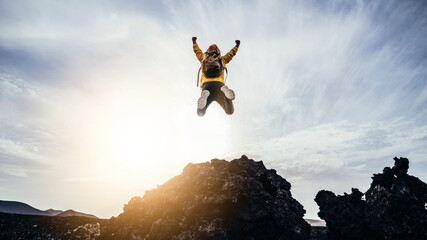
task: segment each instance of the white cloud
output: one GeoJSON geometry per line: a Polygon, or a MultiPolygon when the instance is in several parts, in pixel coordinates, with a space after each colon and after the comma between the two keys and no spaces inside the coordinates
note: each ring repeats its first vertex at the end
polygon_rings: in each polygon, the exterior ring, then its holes
{"type": "Polygon", "coordinates": [[[44,157],[38,154],[38,147],[32,143],[15,142],[9,139],[1,138],[0,139],[0,153],[6,155],[10,156],[12,159],[13,157],[18,158],[25,159],[39,162],[43,162],[45,161],[44,157]]]}
{"type": "Polygon", "coordinates": [[[38,98],[37,89],[27,82],[21,79],[14,78],[13,75],[3,72],[5,71],[0,71],[0,96],[2,100],[0,107],[5,107],[6,104],[12,104],[6,101],[16,100],[16,98],[26,99],[27,101],[31,101],[38,98]]]}
{"type": "Polygon", "coordinates": [[[28,170],[22,167],[5,164],[1,164],[0,162],[0,175],[6,174],[7,175],[18,177],[27,177],[28,175],[28,170]]]}
{"type": "MultiPolygon", "coordinates": [[[[258,142],[251,147],[253,154],[261,155],[274,166],[290,173],[295,169],[300,175],[302,170],[306,176],[330,170],[337,171],[352,171],[356,170],[360,172],[370,170],[365,163],[377,159],[390,159],[396,155],[415,154],[420,153],[425,154],[424,148],[427,136],[427,126],[414,126],[412,122],[408,122],[400,120],[396,120],[391,122],[383,122],[362,124],[356,124],[345,121],[324,124],[291,133],[287,135],[258,142]]],[[[415,161],[422,161],[422,159],[412,159],[415,161]]]]}

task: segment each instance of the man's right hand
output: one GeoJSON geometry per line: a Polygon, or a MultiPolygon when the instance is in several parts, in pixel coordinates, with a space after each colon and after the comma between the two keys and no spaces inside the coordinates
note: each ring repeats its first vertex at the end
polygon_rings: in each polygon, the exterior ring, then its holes
{"type": "Polygon", "coordinates": [[[193,44],[196,43],[197,37],[192,37],[192,40],[193,44]]]}

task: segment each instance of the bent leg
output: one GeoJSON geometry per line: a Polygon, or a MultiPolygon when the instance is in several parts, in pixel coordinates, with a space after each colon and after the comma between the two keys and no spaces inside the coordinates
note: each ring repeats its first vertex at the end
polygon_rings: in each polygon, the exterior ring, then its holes
{"type": "Polygon", "coordinates": [[[219,94],[218,98],[216,98],[216,100],[219,104],[224,110],[226,114],[230,115],[234,113],[234,108],[232,100],[228,99],[222,91],[220,92],[223,94],[219,94]]]}
{"type": "Polygon", "coordinates": [[[221,91],[225,94],[226,98],[230,100],[234,100],[235,99],[235,95],[234,91],[230,89],[225,85],[224,84],[221,88],[221,91]]]}

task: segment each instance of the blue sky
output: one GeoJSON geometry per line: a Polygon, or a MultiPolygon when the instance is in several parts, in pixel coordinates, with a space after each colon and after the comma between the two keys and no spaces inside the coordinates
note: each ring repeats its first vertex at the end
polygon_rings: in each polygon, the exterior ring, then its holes
{"type": "Polygon", "coordinates": [[[24,201],[38,208],[76,209],[105,217],[117,215],[128,200],[180,173],[188,162],[204,162],[214,158],[232,159],[244,154],[256,160],[263,160],[267,168],[274,168],[291,183],[293,196],[304,205],[309,218],[316,218],[317,207],[313,200],[318,190],[326,189],[341,194],[356,186],[364,191],[369,187],[371,175],[393,164],[393,156],[409,157],[410,163],[409,173],[427,181],[427,161],[427,9],[424,1],[104,1],[75,1],[71,2],[47,1],[0,1],[0,199],[24,201]],[[234,46],[234,40],[241,39],[241,47],[230,64],[227,85],[236,91],[235,113],[228,117],[217,104],[212,104],[203,119],[196,116],[196,101],[201,91],[195,85],[199,64],[192,51],[191,36],[196,36],[202,50],[215,42],[224,54],[234,46]]]}

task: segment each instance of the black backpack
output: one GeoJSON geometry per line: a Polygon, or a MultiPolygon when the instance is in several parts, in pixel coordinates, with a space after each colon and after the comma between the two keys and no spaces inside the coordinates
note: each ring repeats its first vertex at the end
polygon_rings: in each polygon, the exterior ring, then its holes
{"type": "Polygon", "coordinates": [[[228,76],[228,70],[223,65],[223,63],[221,55],[219,51],[213,51],[209,52],[205,52],[204,57],[202,61],[201,66],[199,69],[197,79],[197,87],[199,83],[199,80],[200,70],[202,70],[205,77],[210,78],[215,78],[220,77],[224,70],[224,68],[228,76]]]}

